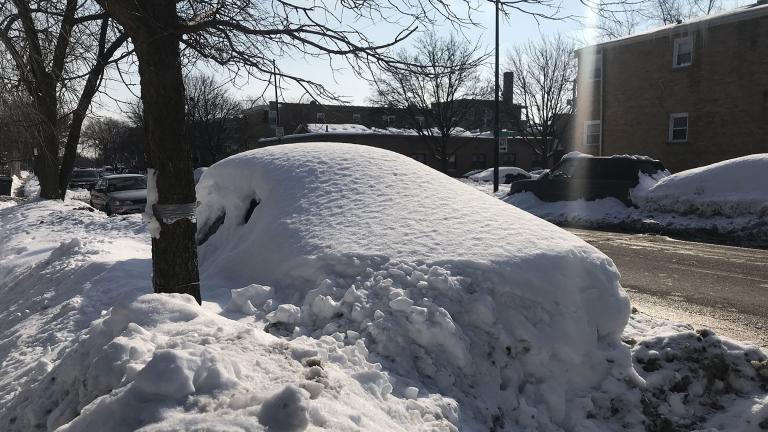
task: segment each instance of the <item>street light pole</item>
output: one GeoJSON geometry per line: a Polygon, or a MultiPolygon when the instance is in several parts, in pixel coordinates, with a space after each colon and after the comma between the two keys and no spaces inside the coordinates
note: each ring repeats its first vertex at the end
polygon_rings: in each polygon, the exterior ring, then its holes
{"type": "Polygon", "coordinates": [[[494,130],[494,173],[493,177],[494,181],[494,192],[497,192],[499,188],[499,162],[500,156],[499,152],[500,142],[500,121],[499,88],[499,0],[495,0],[494,4],[495,6],[495,91],[494,130]]]}
{"type": "Polygon", "coordinates": [[[280,122],[279,110],[278,91],[278,78],[276,64],[275,59],[272,59],[274,74],[275,96],[276,119],[276,130],[278,126],[279,128],[280,122]]]}

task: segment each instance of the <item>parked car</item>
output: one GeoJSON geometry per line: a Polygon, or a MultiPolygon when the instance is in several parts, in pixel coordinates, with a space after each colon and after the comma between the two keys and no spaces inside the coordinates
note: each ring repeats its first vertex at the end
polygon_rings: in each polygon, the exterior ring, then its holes
{"type": "MultiPolygon", "coordinates": [[[[503,184],[509,184],[515,181],[532,178],[528,172],[520,168],[516,167],[502,166],[504,167],[499,167],[499,181],[503,184]]],[[[493,182],[494,168],[488,168],[470,176],[469,179],[478,182],[493,182]]]]}
{"type": "Polygon", "coordinates": [[[142,175],[130,174],[105,176],[100,179],[91,193],[90,203],[92,207],[105,211],[108,215],[117,214],[139,213],[144,211],[146,205],[147,189],[146,177],[142,175]]]}
{"type": "Polygon", "coordinates": [[[77,189],[79,188],[91,190],[95,186],[99,179],[99,175],[96,169],[73,169],[71,177],[68,187],[71,189],[77,189]]]}
{"type": "Polygon", "coordinates": [[[618,199],[627,205],[631,205],[630,192],[639,182],[639,173],[653,175],[666,170],[661,162],[650,158],[627,156],[615,157],[576,157],[564,158],[548,172],[535,179],[518,181],[511,184],[510,189],[510,194],[521,192],[532,192],[541,200],[550,202],[559,201],[568,201],[580,199],[593,200],[610,197],[618,199]]]}
{"type": "Polygon", "coordinates": [[[468,172],[461,176],[463,178],[468,178],[473,175],[477,174],[484,171],[484,169],[476,169],[468,172]]]}

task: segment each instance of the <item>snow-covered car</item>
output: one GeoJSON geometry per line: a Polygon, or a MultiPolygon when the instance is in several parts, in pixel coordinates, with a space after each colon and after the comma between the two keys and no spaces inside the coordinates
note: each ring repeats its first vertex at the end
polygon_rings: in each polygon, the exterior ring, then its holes
{"type": "Polygon", "coordinates": [[[99,177],[98,171],[94,169],[73,169],[71,177],[69,184],[69,189],[87,189],[89,190],[93,189],[98,181],[99,177]]]}
{"type": "Polygon", "coordinates": [[[109,215],[114,214],[119,214],[138,213],[143,212],[146,205],[147,197],[147,184],[146,177],[142,175],[132,174],[117,175],[105,176],[101,178],[91,192],[90,205],[98,209],[102,210],[109,215]]]}
{"type": "Polygon", "coordinates": [[[643,157],[627,157],[623,156],[601,157],[589,157],[585,155],[581,157],[565,157],[548,172],[535,179],[517,181],[511,184],[509,194],[513,194],[521,192],[533,192],[540,200],[550,202],[584,199],[588,201],[604,198],[613,197],[621,201],[626,205],[633,205],[629,192],[639,184],[641,174],[653,176],[666,170],[660,161],[643,157]]]}
{"type": "MultiPolygon", "coordinates": [[[[515,181],[527,179],[532,179],[531,175],[526,171],[517,167],[504,166],[499,168],[499,182],[503,184],[509,184],[515,181]]],[[[494,178],[494,168],[489,168],[467,177],[471,180],[478,182],[491,182],[494,178]]]]}
{"type": "Polygon", "coordinates": [[[477,174],[484,171],[484,169],[476,169],[468,172],[467,172],[460,177],[464,178],[468,178],[473,175],[477,174]]]}

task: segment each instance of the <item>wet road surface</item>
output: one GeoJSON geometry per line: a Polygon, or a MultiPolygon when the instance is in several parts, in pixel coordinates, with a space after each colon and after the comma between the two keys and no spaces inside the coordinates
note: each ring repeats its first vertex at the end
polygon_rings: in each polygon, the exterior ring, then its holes
{"type": "Polygon", "coordinates": [[[680,241],[661,236],[615,233],[577,229],[568,229],[612,258],[621,273],[621,284],[628,292],[634,307],[652,316],[690,324],[697,328],[709,328],[721,335],[741,341],[750,341],[768,349],[768,250],[753,249],[680,241]]]}

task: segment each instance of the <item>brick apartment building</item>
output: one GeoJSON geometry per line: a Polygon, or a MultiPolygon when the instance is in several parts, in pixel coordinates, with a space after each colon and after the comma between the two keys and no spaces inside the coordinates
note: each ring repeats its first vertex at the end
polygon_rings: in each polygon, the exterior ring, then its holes
{"type": "MultiPolygon", "coordinates": [[[[313,134],[307,126],[349,124],[361,125],[370,128],[385,129],[389,128],[414,130],[420,127],[430,127],[403,109],[371,106],[323,105],[315,102],[305,103],[279,103],[279,122],[286,136],[279,140],[274,139],[277,116],[275,101],[253,108],[247,113],[248,130],[246,139],[249,149],[281,143],[313,141],[335,141],[355,143],[389,149],[413,157],[439,170],[441,163],[430,150],[429,138],[407,134],[335,134],[331,133],[313,134]]],[[[464,137],[453,137],[451,146],[455,148],[455,154],[448,167],[449,174],[458,175],[470,170],[491,167],[493,162],[494,140],[486,136],[464,137]]],[[[467,114],[457,126],[465,130],[486,131],[493,129],[494,100],[458,100],[454,103],[467,105],[467,114]]],[[[532,149],[521,142],[509,139],[507,149],[500,156],[500,165],[505,166],[520,166],[527,168],[541,164],[534,160],[532,149]]],[[[514,131],[513,136],[522,128],[520,123],[522,106],[512,102],[512,91],[504,91],[500,105],[500,125],[502,130],[514,131]]],[[[504,89],[511,89],[513,84],[513,73],[506,72],[503,79],[504,89]]]]}
{"type": "Polygon", "coordinates": [[[628,154],[643,154],[658,158],[672,171],[678,171],[748,154],[768,152],[768,4],[764,1],[721,14],[699,18],[577,50],[578,67],[575,118],[573,124],[571,148],[597,155],[628,154]]]}

